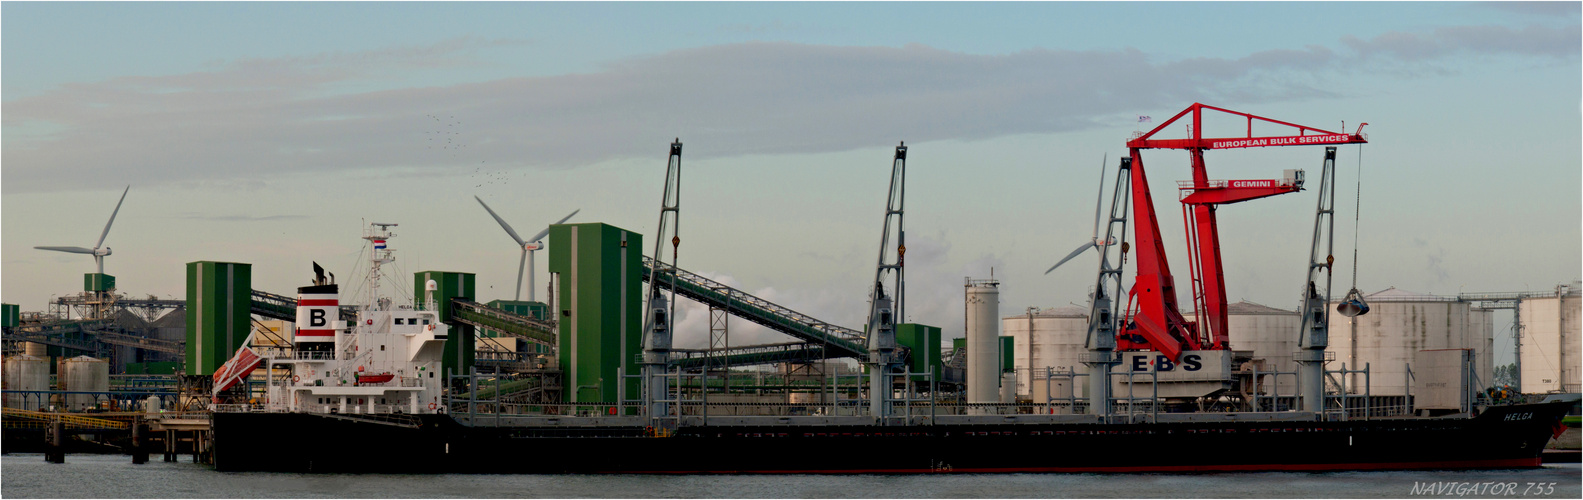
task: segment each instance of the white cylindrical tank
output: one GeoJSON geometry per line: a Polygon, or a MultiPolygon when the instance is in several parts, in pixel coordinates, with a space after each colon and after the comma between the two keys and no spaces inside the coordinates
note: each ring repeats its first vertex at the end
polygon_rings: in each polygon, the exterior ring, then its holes
{"type": "Polygon", "coordinates": [[[995,403],[999,401],[1000,366],[999,341],[998,281],[967,279],[965,286],[966,292],[965,331],[968,360],[966,368],[967,402],[971,404],[995,403]]]}
{"type": "MultiPolygon", "coordinates": [[[[1228,304],[1228,333],[1231,349],[1237,351],[1253,351],[1255,359],[1264,358],[1263,371],[1280,372],[1296,372],[1298,368],[1293,355],[1298,349],[1298,332],[1301,326],[1301,316],[1295,312],[1266,306],[1246,301],[1228,304]]],[[[1296,375],[1261,376],[1265,394],[1276,395],[1268,391],[1274,390],[1280,395],[1296,395],[1296,375]]]]}
{"type": "Polygon", "coordinates": [[[1088,309],[1076,306],[1064,306],[1044,309],[1031,309],[1025,314],[1001,318],[1002,332],[1014,338],[1014,364],[1017,375],[1017,394],[1031,397],[1030,382],[1036,385],[1043,385],[1050,369],[1060,374],[1070,371],[1086,373],[1086,367],[1081,361],[1085,351],[1084,343],[1087,332],[1088,309]]]}
{"type": "MultiPolygon", "coordinates": [[[[1003,404],[1011,404],[1016,402],[1016,396],[1015,389],[1017,385],[1017,377],[1015,372],[1005,372],[1001,374],[999,402],[1003,404]]],[[[1008,412],[1010,409],[1002,409],[1008,412]]]]}
{"type": "MultiPolygon", "coordinates": [[[[62,390],[69,391],[97,392],[99,393],[108,392],[109,388],[108,376],[109,372],[109,366],[107,361],[87,356],[81,356],[65,360],[63,364],[63,373],[60,379],[62,386],[62,390]]],[[[91,394],[71,394],[66,396],[66,406],[69,411],[78,411],[95,407],[98,396],[91,394]]]]}
{"type": "MultiPolygon", "coordinates": [[[[49,391],[49,370],[47,358],[23,354],[5,358],[3,370],[4,389],[15,391],[49,391]]],[[[49,404],[46,396],[40,395],[9,394],[4,397],[4,407],[35,410],[49,404]]]]}
{"type": "Polygon", "coordinates": [[[1583,324],[1583,302],[1579,287],[1560,287],[1555,297],[1529,298],[1521,302],[1519,314],[1523,326],[1520,350],[1521,362],[1521,393],[1583,392],[1583,384],[1580,384],[1579,357],[1583,350],[1579,340],[1583,324]]]}
{"type": "MultiPolygon", "coordinates": [[[[1473,308],[1470,302],[1390,288],[1364,297],[1372,312],[1351,319],[1335,311],[1336,302],[1329,303],[1329,351],[1335,354],[1335,360],[1326,365],[1327,370],[1341,369],[1343,362],[1348,369],[1370,368],[1370,393],[1377,396],[1398,396],[1407,394],[1412,381],[1406,376],[1410,365],[1417,374],[1422,364],[1417,359],[1420,351],[1440,349],[1473,349],[1475,353],[1475,371],[1482,386],[1492,385],[1493,320],[1491,311],[1473,308]]],[[[1360,373],[1347,378],[1348,391],[1362,395],[1365,377],[1360,373]]]]}

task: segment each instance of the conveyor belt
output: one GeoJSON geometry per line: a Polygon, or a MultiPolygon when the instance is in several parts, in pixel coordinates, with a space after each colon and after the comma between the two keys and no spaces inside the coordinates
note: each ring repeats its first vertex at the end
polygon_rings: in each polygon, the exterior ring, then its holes
{"type": "MultiPolygon", "coordinates": [[[[867,354],[865,337],[861,332],[827,323],[684,270],[670,268],[669,264],[659,263],[660,277],[655,285],[662,289],[669,290],[674,279],[677,294],[710,306],[724,309],[730,314],[791,336],[814,346],[825,347],[823,354],[829,357],[848,357],[865,358],[867,354]]],[[[641,274],[648,281],[655,265],[652,258],[644,256],[641,274]]]]}

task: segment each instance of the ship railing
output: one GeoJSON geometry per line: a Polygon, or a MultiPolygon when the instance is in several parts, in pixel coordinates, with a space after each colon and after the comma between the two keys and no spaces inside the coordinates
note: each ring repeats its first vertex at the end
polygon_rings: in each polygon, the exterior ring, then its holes
{"type": "Polygon", "coordinates": [[[231,413],[260,412],[267,411],[267,406],[263,404],[251,404],[243,403],[241,404],[219,404],[211,405],[212,412],[217,413],[231,413]]]}
{"type": "Polygon", "coordinates": [[[452,401],[447,409],[454,415],[468,415],[476,422],[481,420],[485,421],[502,416],[540,416],[595,417],[638,416],[646,413],[642,404],[621,404],[609,402],[561,403],[521,403],[484,401],[473,403],[458,399],[452,401]]]}
{"type": "Polygon", "coordinates": [[[292,359],[307,360],[333,360],[335,357],[335,353],[327,351],[310,351],[296,350],[291,357],[292,359]]]}
{"type": "Polygon", "coordinates": [[[1087,398],[1078,397],[1079,377],[1086,381],[1087,373],[1081,373],[1070,367],[1065,371],[1058,371],[1051,367],[1046,367],[1043,380],[1030,380],[1030,400],[1035,406],[1035,413],[1062,414],[1086,414],[1089,406],[1087,398]],[[1035,388],[1042,388],[1043,398],[1037,396],[1041,393],[1035,388]]]}
{"type": "Polygon", "coordinates": [[[1298,408],[1297,395],[1300,385],[1300,373],[1295,371],[1283,372],[1278,370],[1260,371],[1256,366],[1247,371],[1233,372],[1244,382],[1241,387],[1241,392],[1250,404],[1250,411],[1286,411],[1298,408]],[[1283,387],[1290,389],[1292,393],[1287,395],[1280,392],[1283,387]]]}

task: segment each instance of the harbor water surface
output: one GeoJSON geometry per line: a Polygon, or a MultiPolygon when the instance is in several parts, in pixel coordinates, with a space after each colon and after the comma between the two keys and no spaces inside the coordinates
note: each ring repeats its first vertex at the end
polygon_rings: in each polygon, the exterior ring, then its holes
{"type": "MultiPolygon", "coordinates": [[[[170,463],[154,461],[136,466],[125,455],[68,455],[66,464],[47,464],[39,454],[11,454],[0,458],[0,489],[7,498],[507,498],[519,497],[588,498],[1172,498],[1397,498],[1424,497],[1487,498],[1492,497],[1583,498],[1583,477],[1578,464],[1549,465],[1538,469],[1463,471],[1335,472],[1327,473],[1287,472],[1183,474],[1001,474],[869,475],[483,475],[448,474],[432,475],[221,473],[191,461],[170,463]],[[1512,491],[1487,483],[1515,484],[1512,491]]],[[[401,457],[369,457],[373,460],[397,460],[401,457]]],[[[1057,450],[1028,450],[1034,453],[1049,453],[1057,450]]]]}

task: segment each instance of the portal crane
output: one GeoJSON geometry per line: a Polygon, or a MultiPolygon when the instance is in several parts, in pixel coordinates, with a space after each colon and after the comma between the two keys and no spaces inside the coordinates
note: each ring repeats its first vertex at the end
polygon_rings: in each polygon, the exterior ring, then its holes
{"type": "Polygon", "coordinates": [[[1176,361],[1184,350],[1227,349],[1227,302],[1216,218],[1217,206],[1299,191],[1302,187],[1302,171],[1289,171],[1283,180],[1209,180],[1204,159],[1205,150],[1277,146],[1359,144],[1368,142],[1361,133],[1363,122],[1353,134],[1329,131],[1207,105],[1195,103],[1162,124],[1129,140],[1134,211],[1140,218],[1135,226],[1137,277],[1128,299],[1130,318],[1117,341],[1119,350],[1155,350],[1176,361]],[[1174,280],[1167,262],[1141,154],[1144,149],[1181,149],[1189,151],[1193,180],[1179,183],[1188,243],[1195,320],[1185,318],[1178,307],[1174,280]],[[1244,137],[1205,138],[1201,127],[1206,109],[1245,118],[1248,127],[1244,137]],[[1154,139],[1154,135],[1191,114],[1190,137],[1181,139],[1154,139]],[[1254,123],[1297,129],[1297,135],[1254,137],[1254,123]]]}

